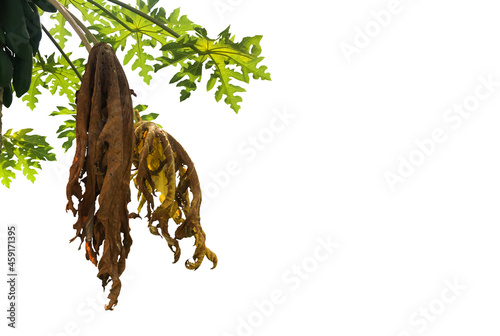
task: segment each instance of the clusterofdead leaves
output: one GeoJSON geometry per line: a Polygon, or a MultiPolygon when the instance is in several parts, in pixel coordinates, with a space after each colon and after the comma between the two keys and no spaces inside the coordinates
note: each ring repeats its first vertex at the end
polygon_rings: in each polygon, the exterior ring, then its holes
{"type": "Polygon", "coordinates": [[[167,242],[174,255],[174,263],[178,261],[180,254],[180,249],[178,241],[184,238],[194,236],[196,248],[193,257],[193,263],[186,259],[185,266],[189,269],[197,269],[206,256],[213,264],[214,269],[217,264],[217,255],[204,245],[206,237],[200,223],[200,210],[202,195],[198,176],[192,161],[184,149],[172,136],[152,122],[148,121],[138,121],[135,125],[135,139],[133,163],[137,170],[133,177],[138,192],[139,206],[138,212],[146,204],[150,232],[155,235],[161,235],[167,242]],[[169,234],[168,224],[170,217],[178,226],[173,237],[169,234]],[[160,205],[155,209],[153,196],[157,196],[155,192],[159,192],[160,205]]]}
{"type": "Polygon", "coordinates": [[[201,190],[198,176],[193,163],[183,147],[169,134],[152,122],[142,121],[137,113],[137,121],[134,126],[131,94],[125,74],[111,47],[104,43],[98,43],[91,50],[80,90],[77,94],[76,151],[66,191],[68,200],[66,210],[71,210],[78,219],[74,225],[77,234],[71,241],[79,237],[86,248],[86,258],[99,268],[98,275],[104,287],[112,281],[107,309],[111,311],[117,303],[121,287],[120,276],[125,268],[125,262],[132,243],[130,234],[129,219],[139,215],[128,213],[127,205],[130,201],[130,181],[132,177],[138,190],[139,210],[146,204],[149,230],[152,234],[164,237],[174,254],[174,262],[178,261],[180,254],[179,240],[194,236],[196,246],[192,262],[186,259],[185,266],[189,269],[197,269],[206,256],[215,268],[217,264],[217,257],[205,244],[206,237],[200,223],[201,190]],[[178,226],[173,237],[169,234],[168,224],[170,217],[178,226]],[[160,204],[155,208],[155,193],[159,193],[160,204]],[[137,170],[131,178],[132,162],[137,170]],[[76,209],[72,198],[77,198],[78,204],[76,209]],[[102,249],[102,256],[98,257],[102,249]]]}
{"type": "Polygon", "coordinates": [[[129,225],[129,217],[127,205],[130,201],[130,178],[134,136],[131,94],[125,74],[111,47],[104,43],[98,43],[91,50],[80,90],[77,95],[76,139],[76,151],[67,187],[68,209],[79,217],[73,227],[78,231],[74,239],[78,237],[86,243],[86,257],[99,267],[98,275],[104,288],[111,280],[112,284],[108,298],[111,299],[105,309],[112,310],[116,304],[121,287],[120,276],[125,268],[125,260],[130,250],[132,242],[129,225]],[[78,209],[74,208],[73,197],[78,200],[78,209]],[[98,261],[99,248],[103,245],[102,255],[98,261]],[[82,182],[86,188],[83,193],[81,186],[82,182]],[[96,209],[97,198],[100,206],[96,209]]]}

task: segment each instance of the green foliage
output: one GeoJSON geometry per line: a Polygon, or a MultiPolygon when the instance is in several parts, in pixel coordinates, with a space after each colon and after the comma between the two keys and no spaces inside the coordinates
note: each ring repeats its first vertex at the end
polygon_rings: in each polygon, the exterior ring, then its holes
{"type": "Polygon", "coordinates": [[[214,98],[218,101],[225,95],[224,101],[237,113],[240,108],[239,104],[243,99],[235,93],[247,91],[243,88],[234,84],[235,80],[248,83],[251,75],[254,79],[271,80],[270,74],[266,72],[267,67],[259,64],[264,58],[259,56],[261,52],[260,41],[263,36],[244,37],[241,42],[236,43],[230,33],[229,27],[220,33],[217,39],[209,39],[205,29],[197,28],[197,37],[182,36],[176,41],[163,46],[161,50],[175,50],[178,57],[174,59],[162,58],[163,64],[156,66],[157,70],[163,67],[186,59],[190,60],[183,63],[180,71],[175,74],[170,82],[173,83],[177,82],[178,87],[185,87],[181,92],[181,101],[189,97],[192,91],[196,89],[196,83],[201,80],[203,68],[211,71],[210,77],[207,83],[207,92],[217,85],[214,98]]]}
{"type": "MultiPolygon", "coordinates": [[[[152,78],[151,73],[171,65],[180,67],[170,82],[182,88],[180,97],[181,101],[186,100],[197,87],[197,82],[201,81],[203,69],[210,70],[207,86],[208,91],[215,87],[215,98],[218,102],[225,96],[224,100],[236,113],[240,108],[241,96],[237,93],[246,92],[244,88],[238,85],[237,81],[248,83],[251,74],[254,79],[270,80],[270,74],[266,73],[267,67],[258,65],[262,60],[260,42],[262,36],[245,37],[239,42],[234,42],[234,37],[229,32],[229,27],[218,35],[218,39],[210,39],[205,29],[189,20],[185,15],[180,15],[180,8],[175,9],[168,17],[165,8],[157,6],[158,0],[136,0],[136,10],[131,10],[104,0],[60,0],[61,5],[80,11],[83,20],[94,33],[97,40],[109,43],[113,48],[124,52],[124,64],[132,63],[132,70],[139,69],[139,74],[148,85],[152,78]]],[[[33,82],[27,94],[23,99],[31,109],[35,108],[40,92],[40,87],[49,88],[52,94],[58,92],[62,95],[67,95],[69,103],[74,103],[75,86],[79,81],[64,58],[52,55],[44,60],[39,56],[35,61],[32,78],[33,82]],[[60,83],[68,82],[67,88],[60,83]]],[[[50,32],[61,48],[65,48],[68,37],[72,35],[63,16],[58,12],[50,16],[56,22],[50,32]]],[[[45,10],[52,10],[52,6],[47,7],[47,2],[40,0],[35,3],[45,10]]],[[[76,60],[75,64],[79,73],[83,73],[83,60],[76,60]]]]}
{"type": "Polygon", "coordinates": [[[150,113],[148,114],[143,115],[142,114],[141,119],[147,121],[152,121],[156,119],[159,115],[158,113],[150,113]]]}
{"type": "MultiPolygon", "coordinates": [[[[57,93],[67,98],[69,107],[57,106],[57,111],[52,112],[50,116],[69,115],[73,118],[64,121],[62,125],[57,129],[58,138],[66,138],[66,140],[62,145],[66,152],[72,145],[76,135],[75,131],[76,119],[76,107],[74,103],[76,92],[80,86],[80,80],[78,76],[71,67],[64,57],[55,58],[55,53],[47,57],[38,56],[35,59],[31,85],[27,95],[22,98],[33,111],[38,101],[38,96],[43,93],[40,89],[48,90],[53,95],[57,93]]],[[[84,59],[77,59],[72,62],[79,73],[82,73],[84,69],[84,59]]],[[[70,52],[67,56],[71,56],[70,52]]]]}
{"type": "Polygon", "coordinates": [[[136,6],[138,10],[163,24],[168,28],[174,30],[177,36],[138,14],[116,5],[109,5],[103,0],[68,0],[81,11],[85,20],[90,24],[89,29],[94,30],[99,41],[107,42],[115,49],[125,51],[124,64],[132,62],[132,70],[139,69],[139,74],[148,85],[152,78],[151,73],[171,65],[181,67],[170,82],[182,88],[180,96],[181,101],[189,98],[201,80],[204,68],[210,71],[207,87],[208,92],[216,85],[215,98],[218,102],[225,96],[224,102],[236,112],[240,109],[241,96],[236,94],[247,90],[234,83],[238,81],[249,83],[250,75],[255,79],[270,80],[270,74],[266,73],[267,67],[257,65],[262,61],[260,41],[263,36],[246,37],[236,44],[227,27],[216,39],[210,39],[205,29],[189,20],[185,15],[180,16],[180,8],[175,9],[167,18],[165,8],[155,7],[158,1],[150,1],[136,0],[136,6]],[[100,11],[104,15],[98,16],[93,14],[100,11]]]}
{"type": "MultiPolygon", "coordinates": [[[[51,30],[50,28],[50,34],[55,38],[62,49],[64,49],[65,45],[68,40],[68,37],[72,36],[71,32],[66,28],[66,21],[62,14],[58,12],[51,15],[51,19],[55,20],[56,24],[51,30]]],[[[58,0],[61,4],[67,7],[71,0],[58,0]]]]}
{"type": "Polygon", "coordinates": [[[62,145],[66,153],[71,146],[72,146],[73,142],[76,137],[76,104],[70,104],[71,108],[61,106],[57,106],[58,110],[51,113],[50,116],[71,116],[71,119],[66,119],[56,132],[58,133],[58,138],[65,138],[67,139],[62,145]]]}
{"type": "MultiPolygon", "coordinates": [[[[125,52],[124,65],[132,61],[132,70],[139,68],[139,74],[148,85],[152,78],[151,73],[154,69],[151,62],[155,60],[154,48],[162,45],[175,38],[170,33],[134,12],[128,11],[117,5],[108,5],[102,0],[87,1],[81,0],[71,0],[72,4],[76,6],[83,14],[83,18],[90,24],[89,29],[96,32],[95,36],[99,41],[109,43],[115,50],[119,49],[125,52]],[[101,13],[95,16],[94,13],[101,13]]],[[[194,31],[195,25],[184,15],[180,17],[180,9],[175,9],[167,18],[165,8],[154,8],[157,1],[150,1],[146,3],[141,0],[137,0],[137,9],[159,21],[180,34],[194,31]]]]}
{"type": "Polygon", "coordinates": [[[41,29],[39,13],[35,4],[29,0],[17,0],[13,1],[5,1],[0,3],[0,87],[4,87],[3,100],[3,105],[8,108],[12,101],[13,87],[18,98],[24,95],[30,86],[32,66],[32,57],[38,50],[39,44],[41,37],[41,29]]]}
{"type": "MultiPolygon", "coordinates": [[[[34,61],[31,84],[27,94],[21,99],[27,103],[30,109],[34,110],[38,101],[38,97],[42,92],[40,88],[46,89],[53,95],[57,93],[62,96],[65,96],[70,104],[75,102],[75,94],[80,86],[80,79],[63,56],[56,58],[54,53],[49,56],[41,57],[42,56],[35,57],[34,61]]],[[[78,72],[83,73],[85,60],[83,58],[72,61],[78,72]]],[[[71,56],[71,52],[66,55],[71,56]]]]}
{"type": "Polygon", "coordinates": [[[144,114],[144,112],[148,107],[148,105],[141,104],[134,106],[134,110],[136,110],[139,112],[141,119],[141,120],[152,121],[156,119],[159,115],[160,114],[154,113],[144,114]]]}
{"type": "MultiPolygon", "coordinates": [[[[158,113],[151,113],[145,114],[144,112],[148,107],[148,105],[139,104],[134,107],[134,110],[137,110],[139,113],[141,120],[146,121],[152,121],[156,119],[159,115],[158,113]]],[[[156,125],[160,127],[160,128],[164,128],[162,126],[156,123],[156,125]]]]}
{"type": "MultiPolygon", "coordinates": [[[[259,64],[262,60],[260,43],[263,36],[244,37],[237,43],[227,27],[216,39],[209,38],[205,29],[189,20],[186,15],[181,15],[179,7],[168,14],[163,7],[157,6],[158,0],[136,0],[136,6],[132,7],[117,0],[59,0],[59,2],[79,17],[98,41],[108,43],[123,56],[123,64],[131,63],[132,70],[136,70],[147,85],[151,82],[153,74],[169,66],[177,68],[170,82],[180,88],[180,101],[186,100],[197,89],[205,71],[206,91],[213,90],[216,101],[223,100],[235,113],[239,111],[242,100],[241,93],[246,91],[240,82],[249,83],[250,79],[271,80],[266,66],[259,64]]],[[[23,16],[15,14],[23,20],[5,15],[5,2],[0,3],[0,12],[13,24],[7,30],[0,24],[0,62],[4,65],[0,72],[0,83],[5,84],[3,99],[5,107],[11,104],[13,90],[9,80],[17,75],[10,70],[16,70],[14,59],[19,56],[4,47],[9,41],[9,32],[13,29],[21,30],[25,21],[27,33],[23,31],[21,45],[14,45],[26,60],[21,64],[25,70],[31,65],[25,56],[35,53],[41,36],[37,6],[43,11],[49,11],[54,24],[47,34],[62,54],[43,56],[39,51],[33,59],[33,68],[29,80],[21,75],[30,71],[17,72],[18,78],[13,87],[19,97],[27,88],[27,92],[22,98],[32,110],[36,108],[41,94],[47,91],[67,98],[66,106],[59,106],[50,115],[67,117],[57,131],[59,138],[66,139],[62,145],[66,152],[72,146],[75,135],[76,109],[75,100],[84,70],[84,59],[71,60],[71,52],[64,52],[69,38],[75,35],[62,15],[46,0],[20,0],[24,7],[23,16]]],[[[4,142],[0,164],[0,179],[4,185],[9,186],[15,170],[21,170],[33,182],[36,169],[40,169],[39,161],[55,159],[43,137],[28,134],[31,128],[14,133],[10,130],[3,136],[4,142]]],[[[158,113],[144,113],[147,105],[137,105],[142,120],[152,121],[158,117],[158,113]]]]}
{"type": "Polygon", "coordinates": [[[27,134],[34,129],[23,129],[13,133],[11,128],[2,136],[2,141],[3,145],[0,157],[0,182],[7,187],[10,187],[10,184],[16,176],[14,170],[19,170],[32,182],[36,180],[37,169],[41,169],[40,161],[55,161],[55,154],[50,152],[53,148],[45,140],[45,136],[27,134]]]}

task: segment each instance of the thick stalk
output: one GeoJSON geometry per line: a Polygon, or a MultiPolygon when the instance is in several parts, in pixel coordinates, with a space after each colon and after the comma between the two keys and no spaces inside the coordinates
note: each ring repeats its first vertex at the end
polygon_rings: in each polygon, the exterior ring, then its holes
{"type": "Polygon", "coordinates": [[[73,29],[77,34],[80,38],[85,46],[89,53],[92,48],[92,47],[89,42],[85,36],[84,32],[82,31],[69,12],[65,7],[56,0],[46,0],[49,2],[54,6],[65,19],[69,22],[73,29]]]}
{"type": "Polygon", "coordinates": [[[71,16],[83,31],[84,31],[88,38],[89,39],[95,44],[99,43],[95,37],[80,20],[70,12],[68,11],[71,16]]]}

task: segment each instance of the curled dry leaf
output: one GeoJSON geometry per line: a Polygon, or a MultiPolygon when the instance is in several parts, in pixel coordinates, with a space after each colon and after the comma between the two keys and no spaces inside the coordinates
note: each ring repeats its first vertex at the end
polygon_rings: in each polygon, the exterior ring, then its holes
{"type": "Polygon", "coordinates": [[[137,170],[133,176],[135,185],[138,190],[139,207],[138,213],[146,203],[149,231],[155,235],[160,235],[165,238],[174,255],[174,263],[178,261],[180,254],[180,249],[178,241],[186,237],[194,236],[196,248],[193,257],[193,262],[186,260],[185,265],[188,269],[197,269],[201,264],[205,256],[213,263],[213,269],[217,264],[217,255],[205,246],[206,236],[200,224],[200,210],[202,195],[198,176],[193,163],[183,147],[169,134],[152,122],[148,121],[140,121],[135,124],[135,139],[133,163],[137,170]],[[178,226],[173,237],[168,233],[168,224],[170,217],[178,226]],[[156,192],[160,193],[159,197],[161,204],[155,209],[153,196],[156,196],[156,192]]]}
{"type": "Polygon", "coordinates": [[[98,275],[104,288],[111,280],[112,284],[109,296],[110,302],[105,308],[111,311],[116,304],[121,287],[120,276],[125,268],[125,261],[132,243],[127,205],[130,201],[130,174],[134,140],[133,113],[131,94],[125,74],[115,54],[110,46],[104,43],[98,43],[91,50],[80,90],[77,95],[76,142],[76,152],[71,168],[66,192],[68,200],[66,210],[71,210],[78,218],[74,226],[77,232],[72,241],[78,237],[85,242],[87,259],[98,266],[98,275]],[[74,196],[79,202],[76,210],[73,201],[74,196]],[[98,257],[102,245],[102,256],[98,257]],[[81,191],[84,184],[85,190],[81,191]]]}

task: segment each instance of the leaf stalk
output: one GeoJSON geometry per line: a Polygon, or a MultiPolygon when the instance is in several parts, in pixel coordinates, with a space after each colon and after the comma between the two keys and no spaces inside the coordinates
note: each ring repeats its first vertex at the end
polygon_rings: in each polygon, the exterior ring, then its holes
{"type": "Polygon", "coordinates": [[[86,1],[92,4],[101,10],[114,20],[118,22],[120,24],[126,29],[131,32],[135,31],[127,25],[115,15],[110,11],[101,5],[92,0],[88,0],[86,1]]]}
{"type": "Polygon", "coordinates": [[[46,0],[54,6],[65,19],[69,22],[73,29],[75,31],[82,41],[82,42],[89,53],[92,48],[84,33],[80,28],[73,18],[70,12],[60,3],[56,0],[46,0]]]}
{"type": "Polygon", "coordinates": [[[164,30],[171,34],[172,36],[176,38],[180,37],[180,34],[179,34],[170,28],[160,21],[152,17],[133,7],[129,5],[118,0],[107,0],[129,10],[142,17],[154,23],[164,30]]]}
{"type": "Polygon", "coordinates": [[[69,64],[80,80],[81,81],[82,81],[82,77],[81,75],[67,55],[59,45],[52,35],[50,34],[46,28],[42,25],[42,29],[44,32],[56,47],[65,59],[69,64]]]}
{"type": "Polygon", "coordinates": [[[85,33],[90,40],[95,44],[99,43],[98,41],[92,33],[88,29],[73,13],[69,12],[69,13],[71,16],[79,26],[85,33]]]}

